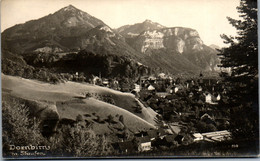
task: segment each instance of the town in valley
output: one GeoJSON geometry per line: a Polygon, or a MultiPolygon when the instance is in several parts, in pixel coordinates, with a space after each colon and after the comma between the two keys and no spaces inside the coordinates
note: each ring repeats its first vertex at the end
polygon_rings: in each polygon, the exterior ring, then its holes
{"type": "Polygon", "coordinates": [[[258,81],[257,2],[253,0],[238,0],[223,2],[215,0],[209,1],[198,0],[193,2],[188,0],[158,1],[151,3],[147,0],[141,2],[126,0],[122,3],[118,1],[66,1],[50,1],[46,4],[39,0],[28,0],[21,4],[15,1],[2,1],[1,23],[2,27],[1,38],[2,123],[3,157],[9,159],[32,158],[62,158],[131,157],[135,158],[152,157],[183,157],[259,157],[259,110],[258,81]],[[239,19],[227,17],[239,15],[239,19]]]}

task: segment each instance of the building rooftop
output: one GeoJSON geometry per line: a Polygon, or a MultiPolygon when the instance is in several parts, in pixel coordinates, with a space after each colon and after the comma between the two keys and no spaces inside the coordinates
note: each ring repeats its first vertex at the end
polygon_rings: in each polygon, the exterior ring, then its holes
{"type": "Polygon", "coordinates": [[[195,133],[192,135],[196,138],[202,137],[204,136],[200,133],[195,133]]]}

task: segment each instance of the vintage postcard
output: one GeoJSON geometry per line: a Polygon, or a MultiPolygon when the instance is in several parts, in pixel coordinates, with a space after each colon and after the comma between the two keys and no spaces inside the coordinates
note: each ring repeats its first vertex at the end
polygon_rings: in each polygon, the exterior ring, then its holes
{"type": "Polygon", "coordinates": [[[2,127],[2,157],[6,159],[56,159],[105,158],[169,158],[226,157],[259,157],[258,49],[258,37],[257,0],[251,0],[101,0],[1,0],[1,35],[2,127]]]}

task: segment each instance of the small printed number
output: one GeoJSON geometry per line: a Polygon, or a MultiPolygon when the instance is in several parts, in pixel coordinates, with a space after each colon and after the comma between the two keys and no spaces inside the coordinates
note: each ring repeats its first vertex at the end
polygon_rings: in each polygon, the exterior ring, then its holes
{"type": "Polygon", "coordinates": [[[234,144],[233,143],[232,148],[238,148],[238,144],[234,144]]]}

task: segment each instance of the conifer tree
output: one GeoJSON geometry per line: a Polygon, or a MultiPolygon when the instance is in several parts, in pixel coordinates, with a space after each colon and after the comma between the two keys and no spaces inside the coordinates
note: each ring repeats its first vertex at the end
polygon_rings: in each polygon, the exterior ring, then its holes
{"type": "Polygon", "coordinates": [[[234,138],[241,140],[242,139],[257,140],[259,136],[258,134],[259,130],[258,101],[258,47],[257,24],[257,0],[241,0],[240,4],[237,8],[240,18],[239,20],[231,19],[233,18],[228,17],[228,20],[232,26],[236,28],[238,36],[230,36],[224,35],[220,36],[224,39],[224,43],[228,44],[229,46],[221,49],[221,53],[219,54],[221,61],[221,67],[225,68],[230,69],[230,72],[222,72],[221,75],[223,77],[226,84],[229,88],[227,95],[228,95],[228,105],[230,112],[230,118],[231,130],[234,138]]]}

